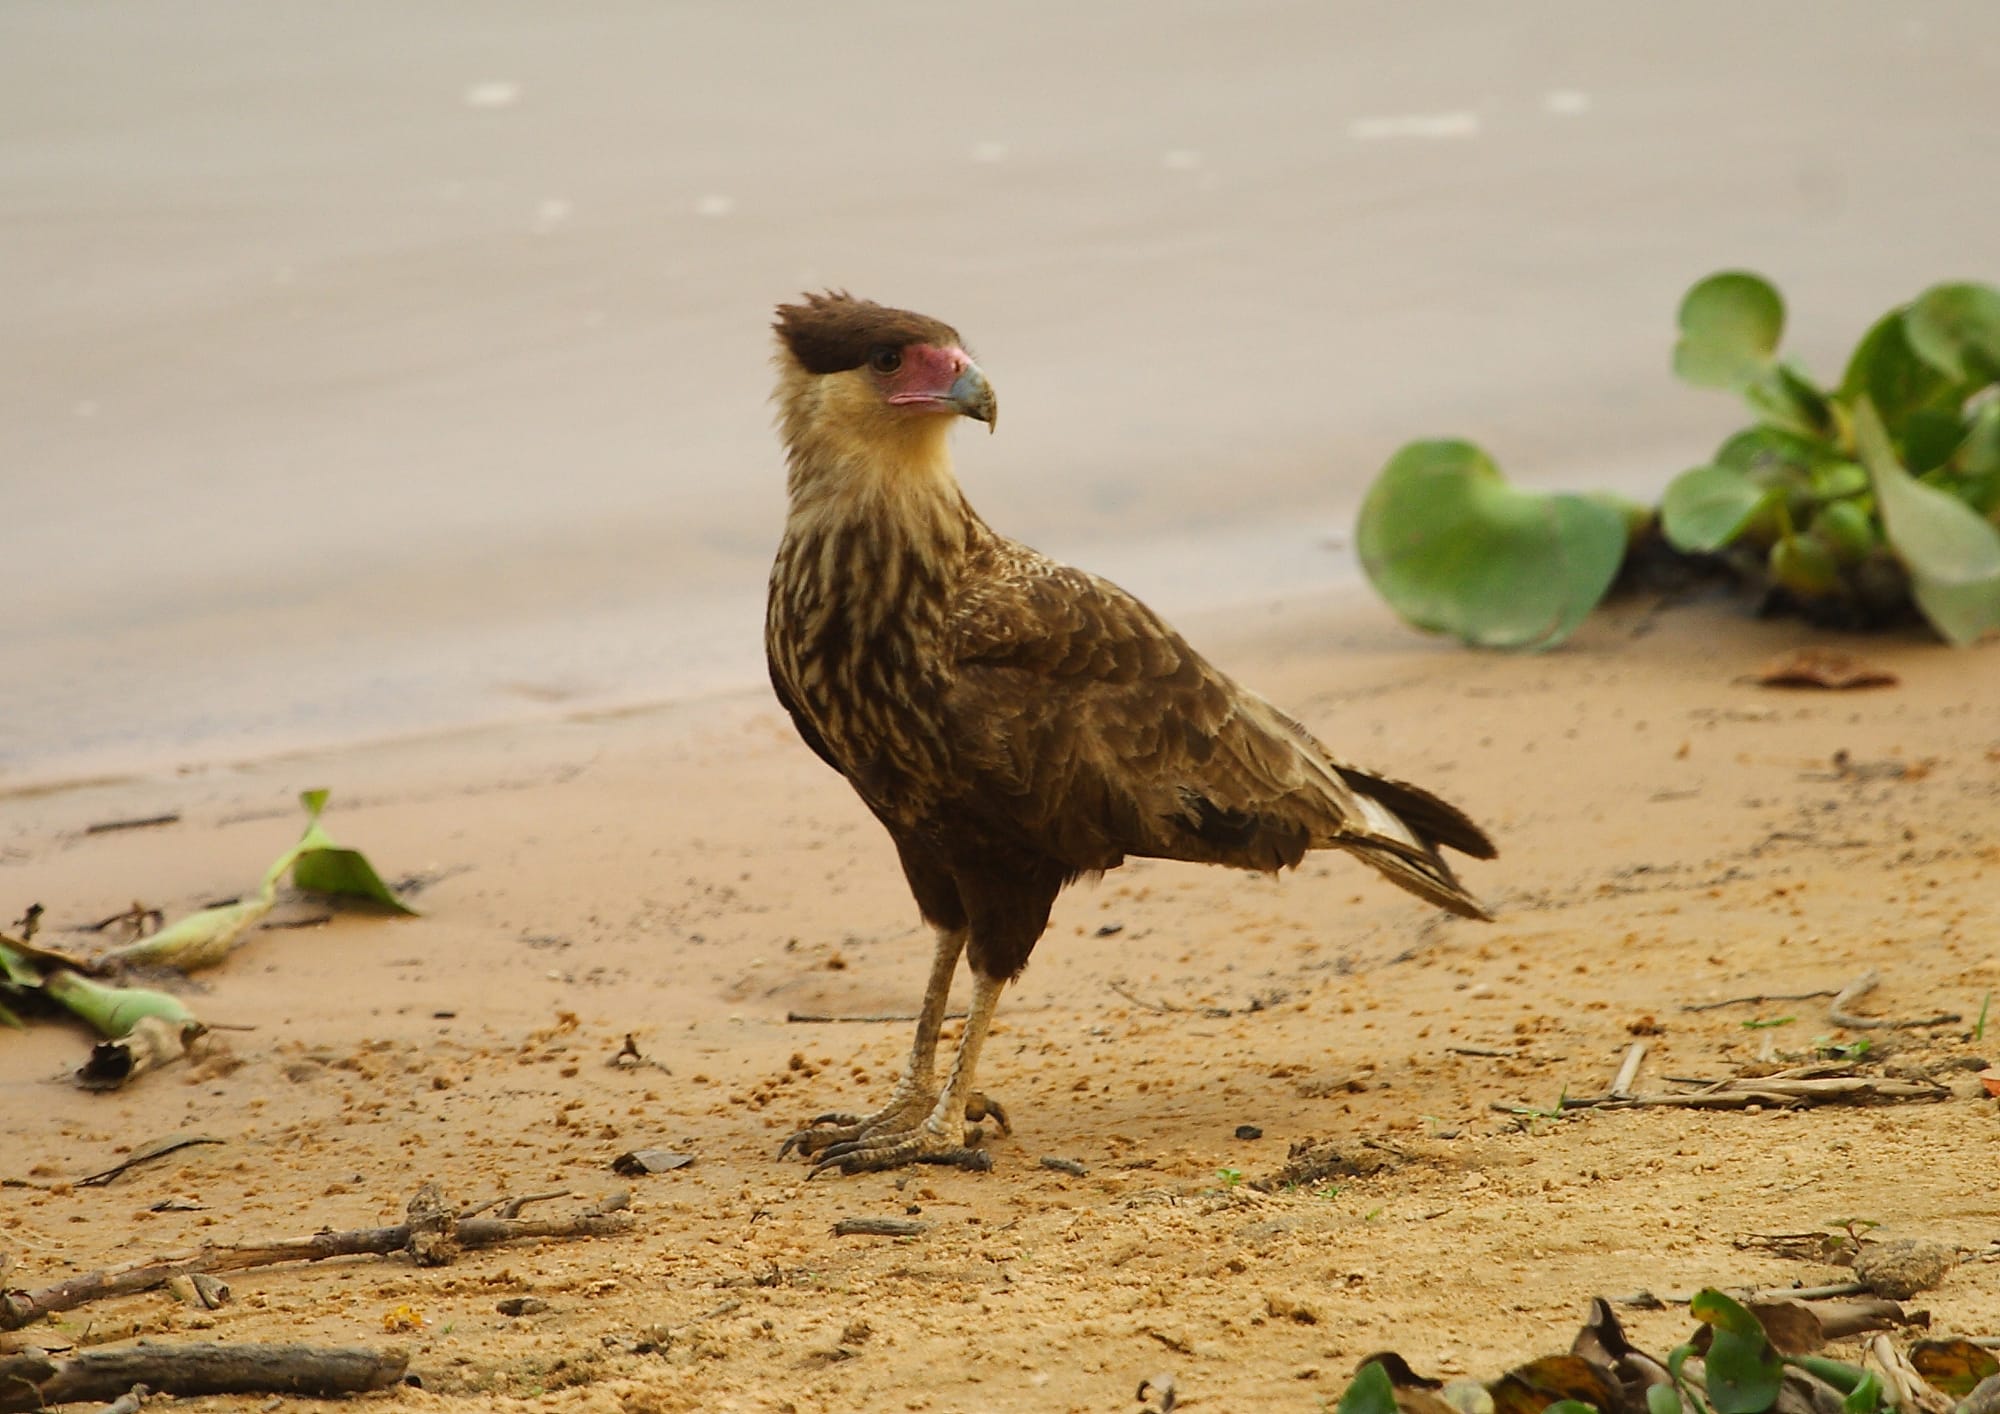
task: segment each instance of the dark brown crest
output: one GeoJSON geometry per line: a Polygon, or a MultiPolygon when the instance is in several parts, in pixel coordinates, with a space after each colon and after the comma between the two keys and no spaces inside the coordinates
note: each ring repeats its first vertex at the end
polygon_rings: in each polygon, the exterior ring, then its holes
{"type": "Polygon", "coordinates": [[[773,327],[796,360],[808,371],[819,376],[859,367],[879,348],[899,349],[917,342],[949,347],[961,344],[959,335],[950,326],[915,312],[891,308],[837,291],[805,294],[802,303],[778,305],[773,327]]]}

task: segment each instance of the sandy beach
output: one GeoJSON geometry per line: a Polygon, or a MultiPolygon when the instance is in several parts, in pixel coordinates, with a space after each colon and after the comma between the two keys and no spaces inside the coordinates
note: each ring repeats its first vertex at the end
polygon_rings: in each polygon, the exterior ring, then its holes
{"type": "MultiPolygon", "coordinates": [[[[185,993],[214,1031],[191,1057],[107,1095],[68,1084],[90,1038],[54,1022],[0,1039],[0,1287],[29,1290],[148,1253],[393,1223],[423,1182],[468,1205],[502,1193],[631,1194],[631,1230],[595,1240],[493,1248],[436,1270],[367,1257],[232,1273],[233,1302],[199,1314],[158,1291],[96,1303],[0,1340],[80,1347],[140,1337],[396,1346],[423,1378],[394,1407],[574,1411],[1104,1411],[1164,1372],[1189,1410],[1330,1408],[1365,1353],[1394,1348],[1426,1374],[1483,1376],[1568,1345],[1588,1297],[1844,1281],[1845,1267],[1781,1256],[1758,1238],[1850,1226],[1979,1253],[1918,1299],[1938,1333],[2000,1331],[1987,1001],[2000,986],[2000,658],[1907,636],[1836,640],[1721,598],[1616,603],[1546,656],[1479,655],[1414,634],[1360,586],[1345,537],[1367,478],[1408,437],[1472,435],[1527,481],[1652,492],[1736,424],[1734,408],[1673,385],[1665,369],[1675,299],[1717,265],[1762,267],[1793,297],[1796,347],[1825,373],[1875,313],[1945,275],[1990,275],[1991,189],[1963,176],[2000,150],[2000,17],[1984,6],[1469,10],[1427,27],[1401,6],[1023,8],[918,25],[899,7],[347,7],[0,5],[0,461],[17,595],[0,624],[0,922],[42,903],[44,944],[90,953],[88,925],[141,901],[172,916],[244,891],[299,831],[298,791],[330,787],[327,827],[411,887],[416,919],[285,900],[270,927],[185,993]],[[930,954],[885,836],[759,683],[759,593],[783,507],[766,401],[769,305],[824,281],[933,310],[967,331],[1006,410],[998,435],[960,438],[961,475],[994,524],[1121,580],[1345,755],[1437,787],[1492,830],[1501,858],[1467,871],[1495,924],[1441,917],[1341,857],[1273,879],[1146,861],[1070,891],[994,1027],[981,1080],[1013,1117],[988,1174],[935,1170],[812,1181],[777,1145],[812,1115],[880,1102],[909,1034],[912,1011],[930,954]],[[1640,1041],[1639,1092],[1807,1064],[1865,1038],[1870,1072],[1936,1087],[1926,1104],[1554,1111],[1604,1090],[1640,1041]],[[1823,694],[1756,685],[1772,654],[1829,640],[1897,676],[1896,686],[1823,694]],[[1828,1019],[1831,994],[1874,970],[1861,1012],[1930,1025],[1854,1031],[1828,1019]],[[90,1188],[77,1181],[174,1132],[217,1138],[90,1188]],[[642,1146],[693,1156],[686,1168],[633,1180],[611,1162],[642,1146]],[[834,1237],[843,1217],[912,1219],[912,1237],[834,1237]]],[[[1686,1311],[1620,1308],[1637,1343],[1664,1352],[1689,1332],[1686,1311]]]]}
{"type": "MultiPolygon", "coordinates": [[[[1910,641],[1858,645],[1902,684],[1844,695],[1773,691],[1742,679],[1802,632],[1714,606],[1604,613],[1564,652],[1543,658],[1475,656],[1418,642],[1373,605],[1334,602],[1262,614],[1226,661],[1354,753],[1446,788],[1493,828],[1503,855],[1471,880],[1500,912],[1490,927],[1435,917],[1344,859],[1316,860],[1282,880],[1142,863],[1066,895],[1031,967],[1005,1000],[983,1074],[1015,1120],[987,1175],[932,1170],[808,1183],[777,1142],[812,1114],[873,1103],[908,1045],[906,1022],[791,1022],[787,1017],[908,1014],[929,956],[886,840],[849,793],[757,698],[523,726],[42,797],[0,837],[9,877],[52,908],[47,938],[141,898],[175,912],[241,888],[296,831],[295,789],[334,782],[336,836],[422,882],[417,920],[353,916],[260,935],[190,997],[205,1018],[256,1029],[217,1034],[201,1057],[103,1097],[65,1086],[85,1038],[52,1025],[0,1045],[5,1162],[0,1245],[17,1259],[9,1283],[36,1287],[138,1252],[388,1223],[425,1180],[467,1203],[505,1192],[632,1193],[637,1228],[626,1236],[472,1255],[439,1272],[369,1258],[235,1274],[236,1305],[195,1317],[158,1292],[80,1310],[37,1337],[298,1339],[407,1347],[427,1385],[407,1406],[596,1410],[1106,1410],[1163,1370],[1210,1408],[1311,1408],[1336,1396],[1361,1354],[1394,1347],[1427,1372],[1487,1374],[1566,1343],[1587,1296],[1842,1280],[1844,1269],[1743,1247],[1753,1236],[1859,1223],[1976,1252],[1992,1241],[1995,1104],[1972,1077],[1993,1048],[1966,1038],[1994,988],[2000,765],[1991,660],[1910,641]],[[1556,1121],[1501,1113],[1603,1092],[1635,1036],[1651,1047],[1637,1089],[1791,1065],[1867,1035],[1895,1074],[1935,1077],[1940,1103],[1739,1113],[1630,1109],[1556,1121]],[[1911,1032],[1833,1027],[1824,996],[1687,1010],[1731,998],[1834,992],[1871,968],[1884,980],[1862,1006],[1883,1017],[1958,1016],[1911,1032]],[[71,1181],[173,1131],[222,1138],[89,1190],[71,1181]],[[1306,1142],[1337,1152],[1340,1168],[1304,1186],[1258,1192],[1306,1142]],[[689,1168],[633,1182],[609,1170],[618,1153],[651,1145],[695,1156],[689,1168]],[[914,1239],[829,1237],[837,1218],[910,1216],[931,1226],[914,1239]],[[177,826],[86,836],[93,819],[180,809],[177,826]],[[414,1335],[384,1335],[382,1322],[407,1304],[427,1323],[414,1335]],[[609,1065],[627,1035],[663,1070],[609,1065]],[[527,1295],[546,1309],[509,1319],[495,1303],[527,1295]]],[[[1990,1265],[1973,1263],[1921,1299],[1938,1331],[1989,1332],[2000,1317],[1990,1265]]],[[[1685,1313],[1624,1312],[1635,1339],[1662,1351],[1685,1335],[1685,1313]]]]}

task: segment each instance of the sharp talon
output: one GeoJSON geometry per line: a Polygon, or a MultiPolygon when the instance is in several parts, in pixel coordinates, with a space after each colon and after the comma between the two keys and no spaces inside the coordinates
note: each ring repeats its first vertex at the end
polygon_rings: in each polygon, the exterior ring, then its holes
{"type": "Polygon", "coordinates": [[[971,1172],[990,1172],[993,1166],[992,1154],[984,1150],[961,1147],[936,1153],[925,1153],[914,1156],[913,1161],[919,1163],[952,1166],[971,1172]]]}
{"type": "Polygon", "coordinates": [[[982,1094],[975,1093],[967,1103],[967,1122],[971,1123],[990,1118],[994,1120],[1002,1133],[1011,1136],[1011,1126],[1004,1107],[998,1102],[982,1094]]]}

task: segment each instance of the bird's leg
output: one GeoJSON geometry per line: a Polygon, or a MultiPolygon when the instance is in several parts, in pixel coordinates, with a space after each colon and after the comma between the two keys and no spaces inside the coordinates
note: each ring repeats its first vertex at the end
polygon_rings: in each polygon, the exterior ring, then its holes
{"type": "Polygon", "coordinates": [[[982,1171],[992,1167],[989,1153],[966,1146],[966,1125],[974,1110],[995,1111],[973,1088],[979,1056],[1005,981],[973,970],[973,992],[963,1032],[945,1087],[926,1117],[899,1129],[877,1129],[823,1149],[813,1167],[812,1176],[832,1167],[846,1174],[891,1168],[917,1162],[946,1164],[982,1171]]]}
{"type": "MultiPolygon", "coordinates": [[[[809,1127],[790,1136],[781,1147],[780,1158],[795,1150],[806,1156],[835,1144],[852,1141],[872,1133],[908,1130],[931,1111],[936,1101],[934,1082],[936,1049],[954,974],[966,941],[965,929],[939,929],[933,962],[910,1055],[886,1106],[867,1116],[837,1113],[818,1116],[809,1127]]],[[[973,1119],[992,1115],[1005,1127],[1007,1119],[999,1106],[981,1096],[972,1098],[973,1119]]]]}

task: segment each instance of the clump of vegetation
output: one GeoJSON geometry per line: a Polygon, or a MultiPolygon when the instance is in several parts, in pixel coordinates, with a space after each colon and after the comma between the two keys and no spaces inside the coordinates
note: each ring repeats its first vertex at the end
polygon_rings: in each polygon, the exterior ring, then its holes
{"type": "MultiPolygon", "coordinates": [[[[256,890],[235,901],[203,908],[143,938],[89,960],[35,946],[32,937],[41,909],[29,909],[20,938],[0,934],[0,1026],[24,1028],[21,1012],[40,1002],[52,1003],[82,1019],[110,1043],[132,1036],[147,1022],[184,1045],[205,1027],[178,997],[153,989],[120,984],[118,977],[127,967],[140,966],[189,972],[221,963],[261,924],[277,903],[279,884],[288,871],[298,889],[327,897],[357,898],[397,913],[414,914],[361,853],[335,844],[319,819],[329,793],[314,789],[299,796],[308,821],[301,837],[269,866],[256,890]]],[[[122,1083],[129,1073],[121,1068],[115,1078],[122,1083]]]]}
{"type": "Polygon", "coordinates": [[[1740,1302],[1712,1287],[1694,1295],[1687,1309],[1700,1325],[1691,1339],[1660,1357],[1632,1346],[1606,1301],[1592,1300],[1589,1317],[1567,1354],[1540,1357],[1489,1382],[1426,1379],[1393,1351],[1367,1357],[1337,1405],[1338,1414],[1799,1414],[1819,1410],[1851,1414],[1975,1414],[2000,1378],[2000,1359],[1969,1340],[1921,1340],[1904,1352],[1872,1342],[1866,1366],[1818,1354],[1829,1337],[1819,1314],[1802,1301],[1740,1302]]]}
{"type": "MultiPolygon", "coordinates": [[[[1940,284],[1879,319],[1858,344],[1837,387],[1822,387],[1798,362],[1778,356],[1786,314],[1779,292],[1754,273],[1722,272],[1697,283],[1682,301],[1673,367],[1691,385],[1736,391],[1754,412],[1756,423],[1728,439],[1708,464],[1687,471],[1667,486],[1656,527],[1675,552],[1720,558],[1767,591],[1767,603],[1845,627],[1882,627],[1920,614],[1948,643],[1968,645],[2000,628],[2000,290],[1979,284],[1940,284]]],[[[1461,441],[1407,445],[1384,469],[1362,507],[1357,538],[1364,567],[1379,591],[1411,623],[1480,646],[1546,648],[1564,639],[1610,588],[1628,551],[1654,531],[1651,514],[1610,498],[1514,491],[1481,450],[1461,441]]]]}

